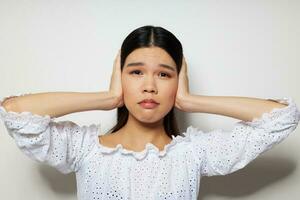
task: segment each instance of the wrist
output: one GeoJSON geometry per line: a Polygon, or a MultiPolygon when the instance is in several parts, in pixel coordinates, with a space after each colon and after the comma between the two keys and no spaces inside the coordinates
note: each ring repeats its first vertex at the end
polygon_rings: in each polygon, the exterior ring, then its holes
{"type": "Polygon", "coordinates": [[[194,95],[190,94],[180,100],[180,105],[183,111],[186,112],[202,112],[204,109],[201,108],[204,106],[205,98],[208,96],[200,95],[194,95]]]}
{"type": "Polygon", "coordinates": [[[184,112],[189,112],[190,108],[190,97],[191,99],[190,95],[191,97],[190,93],[189,95],[178,97],[177,96],[175,104],[178,109],[184,112]]]}
{"type": "Polygon", "coordinates": [[[123,104],[123,97],[115,94],[111,92],[108,92],[108,93],[111,97],[113,104],[113,109],[116,108],[121,107],[123,104]]]}

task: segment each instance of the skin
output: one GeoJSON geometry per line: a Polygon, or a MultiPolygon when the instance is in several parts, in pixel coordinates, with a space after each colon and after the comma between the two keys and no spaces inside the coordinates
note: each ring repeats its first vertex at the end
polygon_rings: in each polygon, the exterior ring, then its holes
{"type": "Polygon", "coordinates": [[[157,68],[160,63],[176,66],[171,57],[162,49],[156,47],[137,49],[126,58],[124,70],[121,73],[120,64],[120,54],[116,57],[114,67],[113,73],[111,78],[110,93],[116,100],[115,107],[120,107],[125,103],[130,113],[128,123],[115,134],[110,134],[106,136],[110,137],[108,144],[114,147],[120,143],[126,148],[131,150],[140,151],[144,150],[147,143],[152,143],[161,150],[171,141],[163,129],[162,120],[163,118],[173,106],[184,112],[193,112],[208,113],[226,116],[246,121],[251,121],[255,118],[261,117],[263,113],[269,112],[275,108],[283,108],[287,104],[282,104],[275,101],[256,98],[229,96],[209,96],[190,94],[189,92],[187,66],[184,56],[179,76],[168,79],[164,79],[160,76],[160,72],[166,70],[157,68]],[[136,103],[147,97],[151,97],[161,103],[155,110],[144,110],[136,103]],[[145,62],[145,66],[136,66],[140,71],[135,74],[129,74],[126,65],[132,62],[141,62],[145,62]]]}
{"type": "Polygon", "coordinates": [[[184,92],[188,92],[188,88],[186,84],[188,78],[182,73],[187,71],[184,66],[181,74],[177,74],[176,64],[170,55],[164,50],[158,47],[137,48],[127,56],[122,73],[120,69],[120,50],[116,58],[110,88],[111,93],[120,97],[116,107],[120,107],[125,104],[129,112],[128,120],[125,126],[116,132],[101,137],[101,144],[105,143],[109,146],[114,147],[119,143],[131,150],[140,151],[144,149],[147,143],[152,143],[162,151],[165,145],[171,142],[171,140],[164,130],[163,123],[163,119],[174,106],[181,110],[179,103],[179,98],[184,92]],[[146,98],[152,98],[160,104],[155,109],[144,109],[137,103],[146,98]],[[143,62],[144,65],[127,66],[129,63],[143,62]],[[159,64],[164,64],[170,66],[173,70],[160,67],[159,64]]]}

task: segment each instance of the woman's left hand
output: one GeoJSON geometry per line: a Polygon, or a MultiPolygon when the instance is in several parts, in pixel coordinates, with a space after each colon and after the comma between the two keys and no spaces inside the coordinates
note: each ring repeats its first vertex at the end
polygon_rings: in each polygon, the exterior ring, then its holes
{"type": "Polygon", "coordinates": [[[187,65],[185,59],[185,58],[183,55],[182,65],[180,70],[178,83],[178,87],[176,95],[175,103],[175,107],[182,111],[184,111],[184,107],[183,105],[185,101],[190,94],[189,93],[189,82],[188,78],[187,65]]]}

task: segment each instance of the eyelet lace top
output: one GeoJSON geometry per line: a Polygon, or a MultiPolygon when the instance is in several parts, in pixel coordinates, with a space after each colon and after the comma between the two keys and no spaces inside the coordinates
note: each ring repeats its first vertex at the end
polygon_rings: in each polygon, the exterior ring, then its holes
{"type": "Polygon", "coordinates": [[[237,121],[231,131],[216,129],[206,132],[192,126],[187,127],[186,131],[177,136],[172,136],[172,141],[161,151],[151,143],[147,143],[144,150],[139,152],[126,149],[120,144],[113,148],[102,145],[98,138],[101,132],[101,123],[81,126],[71,121],[56,121],[48,115],[41,116],[27,111],[19,113],[6,110],[2,105],[5,99],[15,96],[7,96],[0,101],[0,117],[4,123],[8,133],[15,141],[18,148],[30,158],[38,162],[52,166],[60,172],[64,174],[76,172],[77,190],[77,197],[81,200],[109,199],[152,200],[180,199],[189,200],[197,200],[201,176],[207,176],[226,175],[234,172],[244,167],[258,156],[282,141],[296,128],[300,119],[300,112],[292,98],[286,97],[271,100],[286,104],[284,108],[276,108],[251,121],[237,121]]]}
{"type": "MultiPolygon", "coordinates": [[[[117,144],[115,148],[105,146],[100,143],[96,141],[96,143],[99,147],[99,151],[103,153],[104,154],[113,154],[118,153],[120,154],[133,156],[136,160],[142,160],[150,153],[152,153],[156,155],[161,158],[162,157],[166,156],[166,155],[171,149],[176,147],[176,144],[180,143],[184,141],[189,141],[191,137],[184,137],[180,135],[176,136],[172,135],[172,141],[168,144],[165,145],[163,150],[161,151],[153,144],[148,142],[145,146],[144,150],[139,152],[131,150],[124,148],[122,144],[117,144]]],[[[97,136],[95,140],[98,140],[97,136]]]]}

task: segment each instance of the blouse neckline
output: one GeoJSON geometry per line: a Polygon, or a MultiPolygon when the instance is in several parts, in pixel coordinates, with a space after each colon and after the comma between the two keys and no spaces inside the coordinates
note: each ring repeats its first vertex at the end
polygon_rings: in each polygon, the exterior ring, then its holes
{"type": "MultiPolygon", "coordinates": [[[[104,145],[99,141],[99,137],[98,137],[100,133],[99,128],[101,127],[98,127],[97,132],[98,134],[95,134],[95,141],[97,146],[101,153],[106,154],[117,154],[117,153],[134,157],[136,160],[140,160],[144,159],[147,155],[152,153],[160,158],[166,156],[168,152],[169,152],[178,144],[185,141],[190,141],[190,138],[189,131],[183,133],[183,135],[178,135],[176,136],[172,135],[172,139],[170,143],[166,144],[163,149],[164,150],[158,150],[160,149],[150,142],[146,143],[145,148],[141,151],[136,151],[127,149],[120,143],[118,144],[114,147],[109,147],[104,145]]],[[[190,130],[191,126],[186,129],[190,130]]]]}

